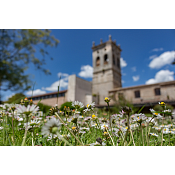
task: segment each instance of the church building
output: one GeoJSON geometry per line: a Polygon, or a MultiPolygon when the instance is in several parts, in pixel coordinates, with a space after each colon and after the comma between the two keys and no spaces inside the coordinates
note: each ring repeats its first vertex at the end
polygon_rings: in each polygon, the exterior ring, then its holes
{"type": "MultiPolygon", "coordinates": [[[[93,77],[92,82],[87,81],[74,75],[69,75],[68,85],[68,89],[63,91],[59,91],[58,106],[59,106],[65,102],[70,101],[81,101],[85,105],[91,102],[95,102],[97,107],[103,107],[107,105],[104,101],[105,97],[110,97],[111,99],[110,105],[112,106],[116,103],[114,102],[119,99],[119,96],[123,96],[127,100],[134,104],[134,105],[139,107],[145,105],[148,107],[158,104],[159,101],[163,101],[175,106],[175,81],[163,82],[154,84],[144,85],[135,86],[122,88],[121,75],[120,59],[121,51],[120,45],[116,45],[116,41],[112,41],[110,34],[109,39],[106,43],[101,40],[99,45],[95,45],[93,41],[92,48],[93,77]]],[[[35,103],[42,99],[41,103],[48,105],[53,106],[57,103],[57,92],[53,92],[55,93],[50,93],[31,97],[35,103]]]]}

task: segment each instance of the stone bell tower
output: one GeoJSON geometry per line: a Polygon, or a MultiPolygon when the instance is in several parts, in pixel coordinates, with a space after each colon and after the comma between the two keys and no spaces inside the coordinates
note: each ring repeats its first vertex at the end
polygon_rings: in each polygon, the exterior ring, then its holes
{"type": "Polygon", "coordinates": [[[109,39],[107,42],[103,43],[102,38],[99,45],[95,46],[95,43],[93,42],[92,50],[93,66],[93,74],[92,87],[92,91],[93,101],[95,101],[97,105],[103,105],[107,104],[104,101],[105,97],[108,97],[108,91],[118,87],[122,87],[121,81],[121,77],[120,58],[120,54],[121,50],[120,45],[116,45],[116,41],[112,41],[111,37],[109,34],[109,39]]]}

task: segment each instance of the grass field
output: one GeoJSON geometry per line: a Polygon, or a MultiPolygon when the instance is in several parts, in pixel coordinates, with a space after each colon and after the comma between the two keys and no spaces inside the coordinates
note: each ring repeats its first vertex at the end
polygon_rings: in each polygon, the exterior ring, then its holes
{"type": "MultiPolygon", "coordinates": [[[[95,103],[88,104],[86,107],[80,102],[76,101],[71,103],[75,110],[70,110],[70,108],[65,106],[63,111],[60,111],[57,106],[51,108],[47,116],[40,111],[38,106],[34,104],[26,98],[21,101],[21,104],[7,104],[1,105],[0,126],[0,145],[3,146],[175,146],[175,125],[171,110],[166,110],[166,105],[163,101],[159,104],[165,109],[162,111],[155,111],[151,108],[149,114],[142,114],[141,111],[135,115],[130,107],[124,106],[118,114],[113,114],[107,111],[105,112],[95,108],[95,103]],[[84,108],[83,112],[81,114],[82,108],[84,108]]],[[[106,97],[105,100],[109,107],[110,100],[106,97]]]]}

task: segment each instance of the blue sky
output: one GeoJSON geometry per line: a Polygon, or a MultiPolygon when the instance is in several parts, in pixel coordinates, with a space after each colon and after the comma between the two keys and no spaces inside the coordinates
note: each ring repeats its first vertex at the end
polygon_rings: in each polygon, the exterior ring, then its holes
{"type": "MultiPolygon", "coordinates": [[[[52,33],[60,42],[56,48],[47,48],[47,50],[54,60],[46,59],[46,66],[51,71],[52,75],[47,76],[43,73],[34,69],[34,68],[31,64],[30,68],[25,72],[31,75],[31,80],[36,83],[34,93],[35,95],[44,93],[55,92],[57,88],[60,74],[62,76],[61,85],[61,90],[67,89],[68,75],[74,74],[89,81],[92,81],[92,52],[91,47],[94,40],[96,45],[100,44],[100,39],[106,42],[111,34],[112,40],[116,40],[116,44],[120,44],[122,50],[121,55],[122,79],[122,86],[124,87],[140,85],[153,83],[174,80],[174,74],[175,66],[171,65],[171,63],[175,57],[175,30],[162,29],[53,29],[52,33]]],[[[5,100],[12,95],[16,93],[14,92],[8,91],[3,93],[3,100],[5,100]]],[[[24,93],[30,96],[30,91],[24,93]]]]}

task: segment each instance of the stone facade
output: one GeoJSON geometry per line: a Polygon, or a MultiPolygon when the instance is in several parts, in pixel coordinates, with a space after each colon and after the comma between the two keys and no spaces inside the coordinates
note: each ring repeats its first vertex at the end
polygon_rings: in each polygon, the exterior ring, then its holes
{"type": "MultiPolygon", "coordinates": [[[[50,93],[39,95],[33,96],[32,99],[34,103],[38,103],[39,101],[44,104],[47,105],[51,106],[55,106],[57,103],[57,92],[52,92],[54,93],[50,93]]],[[[59,93],[58,102],[58,106],[60,106],[67,101],[67,90],[63,90],[65,91],[60,91],[59,93]]],[[[27,98],[30,100],[31,98],[32,97],[27,98]]]]}
{"type": "Polygon", "coordinates": [[[103,44],[102,39],[100,45],[95,46],[95,43],[93,43],[92,51],[93,67],[93,74],[92,87],[92,91],[93,101],[97,102],[96,103],[96,104],[103,105],[105,104],[104,99],[108,95],[108,91],[115,88],[120,87],[122,86],[121,81],[121,77],[120,58],[120,54],[121,50],[119,44],[118,47],[114,41],[112,41],[111,36],[109,36],[109,40],[103,44]]]}
{"type": "MultiPolygon", "coordinates": [[[[75,75],[71,75],[69,76],[68,85],[68,90],[61,91],[59,92],[58,103],[58,107],[59,107],[64,103],[68,101],[80,101],[84,104],[86,105],[92,102],[92,94],[91,96],[92,90],[92,83],[83,79],[80,78],[75,75]]],[[[32,97],[34,103],[38,103],[41,99],[41,103],[52,106],[56,106],[54,105],[57,104],[57,92],[52,92],[54,93],[49,93],[32,97]]],[[[28,98],[31,99],[31,97],[28,98]]]]}
{"type": "Polygon", "coordinates": [[[91,103],[92,101],[92,94],[91,96],[92,90],[92,83],[83,79],[82,79],[78,77],[75,76],[77,75],[70,75],[69,78],[68,88],[68,92],[67,101],[79,101],[86,105],[87,104],[91,103]]]}
{"type": "MultiPolygon", "coordinates": [[[[165,101],[174,102],[175,100],[175,81],[171,81],[167,82],[164,82],[153,84],[136,86],[123,88],[116,88],[112,90],[109,91],[109,95],[110,97],[115,99],[116,100],[118,100],[120,95],[121,95],[127,100],[133,103],[134,104],[139,104],[152,103],[156,103],[161,101],[165,101]]],[[[111,99],[110,105],[114,104],[114,100],[112,100],[111,99]]]]}

